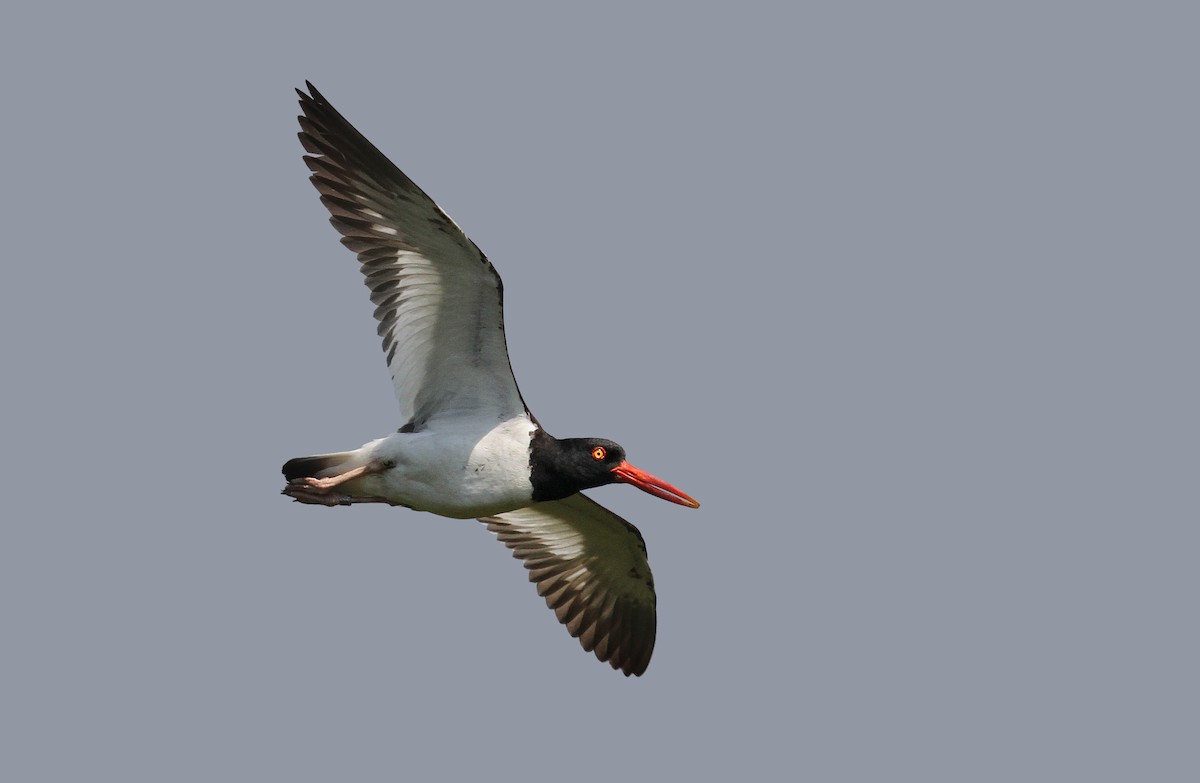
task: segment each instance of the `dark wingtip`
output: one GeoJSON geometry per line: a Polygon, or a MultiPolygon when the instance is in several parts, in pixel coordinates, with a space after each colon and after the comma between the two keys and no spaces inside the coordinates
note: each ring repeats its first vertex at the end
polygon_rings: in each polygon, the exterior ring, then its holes
{"type": "Polygon", "coordinates": [[[302,101],[306,101],[321,104],[326,104],[328,103],[324,97],[315,87],[311,81],[305,80],[305,85],[308,91],[307,95],[297,87],[296,91],[302,101]]]}

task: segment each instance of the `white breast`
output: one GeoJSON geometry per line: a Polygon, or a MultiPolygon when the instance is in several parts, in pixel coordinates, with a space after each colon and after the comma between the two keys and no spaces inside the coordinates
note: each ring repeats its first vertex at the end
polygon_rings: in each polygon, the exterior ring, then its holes
{"type": "Polygon", "coordinates": [[[365,480],[363,491],[412,508],[454,518],[473,518],[498,514],[528,505],[532,499],[529,462],[531,438],[536,426],[528,416],[522,415],[488,427],[486,423],[461,420],[437,422],[430,429],[415,433],[397,433],[362,447],[372,460],[384,460],[395,465],[365,480]]]}

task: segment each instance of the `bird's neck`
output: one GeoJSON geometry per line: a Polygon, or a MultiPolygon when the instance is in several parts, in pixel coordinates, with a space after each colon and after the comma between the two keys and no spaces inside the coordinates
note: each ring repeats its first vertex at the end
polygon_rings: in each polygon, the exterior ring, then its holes
{"type": "Polygon", "coordinates": [[[530,457],[530,478],[532,486],[532,498],[536,502],[563,499],[583,489],[583,478],[571,470],[572,462],[567,458],[568,452],[563,442],[551,436],[539,427],[535,432],[531,440],[530,457]]]}

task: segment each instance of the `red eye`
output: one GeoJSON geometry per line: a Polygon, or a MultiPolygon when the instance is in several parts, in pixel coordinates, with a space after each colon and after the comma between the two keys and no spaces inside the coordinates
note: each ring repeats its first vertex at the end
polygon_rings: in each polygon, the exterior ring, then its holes
{"type": "Polygon", "coordinates": [[[603,460],[606,456],[607,453],[604,447],[597,446],[591,452],[594,459],[598,460],[603,460]]]}

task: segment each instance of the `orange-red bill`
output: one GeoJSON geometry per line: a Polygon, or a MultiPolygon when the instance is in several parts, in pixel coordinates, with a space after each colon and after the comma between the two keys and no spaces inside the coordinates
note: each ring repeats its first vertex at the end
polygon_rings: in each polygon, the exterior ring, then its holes
{"type": "Polygon", "coordinates": [[[626,460],[611,470],[619,482],[631,484],[644,491],[655,496],[668,501],[693,508],[699,508],[699,502],[672,485],[642,470],[631,465],[626,460]]]}

